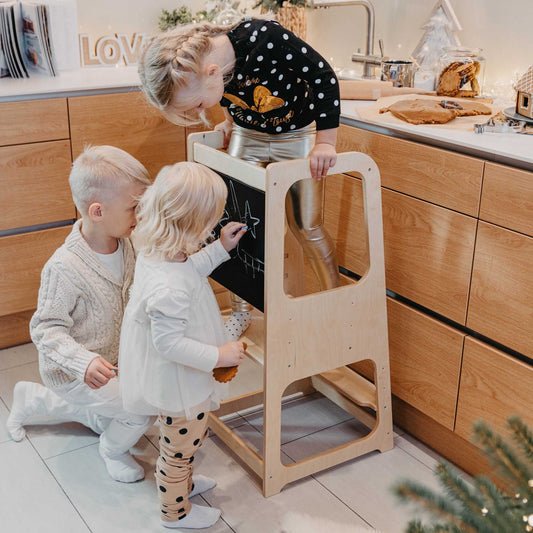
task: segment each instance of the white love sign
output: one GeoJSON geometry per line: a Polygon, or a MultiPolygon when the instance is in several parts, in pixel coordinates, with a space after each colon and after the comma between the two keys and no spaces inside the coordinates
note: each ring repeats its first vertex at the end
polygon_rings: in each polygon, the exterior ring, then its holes
{"type": "Polygon", "coordinates": [[[137,63],[142,46],[146,35],[141,33],[135,33],[130,41],[125,33],[112,36],[104,36],[99,38],[93,47],[91,44],[91,39],[88,34],[79,34],[81,61],[81,67],[91,67],[114,66],[123,62],[127,65],[133,65],[137,63]]]}

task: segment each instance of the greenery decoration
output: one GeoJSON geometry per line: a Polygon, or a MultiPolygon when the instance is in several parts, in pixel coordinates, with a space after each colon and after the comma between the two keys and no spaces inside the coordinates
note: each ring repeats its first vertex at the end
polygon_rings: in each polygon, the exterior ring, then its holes
{"type": "Polygon", "coordinates": [[[477,422],[474,426],[474,439],[479,442],[490,461],[509,482],[506,488],[509,494],[499,489],[491,480],[484,476],[476,476],[471,484],[462,479],[456,469],[445,463],[439,463],[435,472],[439,482],[445,490],[445,494],[437,493],[419,483],[409,480],[402,482],[394,487],[394,491],[402,502],[414,502],[431,513],[435,520],[427,527],[418,520],[411,521],[405,533],[439,533],[443,532],[464,533],[516,533],[533,531],[533,434],[519,417],[510,417],[507,423],[516,445],[513,446],[496,433],[484,422],[477,422]]]}
{"type": "Polygon", "coordinates": [[[307,7],[312,4],[312,0],[258,0],[254,6],[256,8],[260,7],[269,12],[277,13],[281,7],[307,7]]]}
{"type": "Polygon", "coordinates": [[[245,10],[239,7],[240,0],[235,1],[227,0],[206,0],[204,9],[193,14],[188,6],[183,6],[169,11],[163,8],[158,20],[158,26],[161,31],[171,30],[178,25],[196,22],[205,21],[211,22],[222,25],[231,24],[240,18],[245,15],[245,10]]]}

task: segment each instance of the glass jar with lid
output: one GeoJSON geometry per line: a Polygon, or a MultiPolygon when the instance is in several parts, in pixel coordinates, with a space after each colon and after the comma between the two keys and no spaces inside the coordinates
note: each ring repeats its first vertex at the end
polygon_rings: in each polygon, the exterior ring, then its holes
{"type": "Polygon", "coordinates": [[[439,73],[437,87],[437,95],[456,97],[473,97],[478,96],[483,93],[483,89],[485,66],[485,60],[481,55],[482,50],[478,48],[455,47],[451,48],[446,48],[444,53],[439,62],[439,73]]]}

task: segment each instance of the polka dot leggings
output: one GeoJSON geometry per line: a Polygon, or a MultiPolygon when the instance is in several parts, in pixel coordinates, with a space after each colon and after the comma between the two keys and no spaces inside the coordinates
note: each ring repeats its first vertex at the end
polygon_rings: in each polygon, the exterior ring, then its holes
{"type": "Polygon", "coordinates": [[[157,461],[155,476],[163,522],[181,520],[189,513],[191,506],[188,499],[188,495],[193,489],[192,479],[194,456],[208,433],[207,427],[208,413],[200,413],[192,420],[188,420],[184,417],[176,418],[162,414],[158,416],[160,429],[159,446],[159,457],[157,461]]]}

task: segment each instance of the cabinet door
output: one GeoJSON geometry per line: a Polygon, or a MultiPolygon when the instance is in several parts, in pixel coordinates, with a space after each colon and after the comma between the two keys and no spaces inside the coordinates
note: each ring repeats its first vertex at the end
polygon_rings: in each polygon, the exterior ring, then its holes
{"type": "Polygon", "coordinates": [[[471,440],[473,422],[483,419],[494,425],[499,429],[504,425],[509,416],[517,414],[521,416],[526,423],[533,424],[533,413],[531,407],[531,392],[533,388],[533,367],[511,357],[506,354],[475,339],[467,337],[465,342],[457,411],[456,432],[464,438],[471,440]]]}
{"type": "Polygon", "coordinates": [[[126,151],[143,163],[154,179],[163,166],[185,160],[185,128],[174,125],[166,120],[156,108],[150,106],[141,92],[134,92],[71,98],[68,99],[70,117],[73,158],[80,154],[86,144],[115,146],[126,151]]]}
{"type": "Polygon", "coordinates": [[[482,222],[480,222],[477,235],[472,282],[469,304],[467,326],[477,332],[521,353],[533,358],[533,271],[533,238],[482,222]]]}
{"type": "Polygon", "coordinates": [[[533,173],[490,163],[486,163],[483,184],[483,190],[481,200],[480,219],[520,232],[533,236],[533,173]]]}
{"type": "Polygon", "coordinates": [[[40,283],[40,273],[45,263],[53,253],[62,243],[71,230],[72,226],[63,227],[4,237],[0,238],[0,316],[10,315],[19,312],[31,310],[36,308],[38,291],[40,283]]]}
{"type": "MultiPolygon", "coordinates": [[[[386,280],[387,288],[461,324],[465,324],[477,220],[473,218],[382,188],[386,280]]],[[[326,187],[325,222],[328,230],[335,241],[341,266],[359,274],[365,273],[368,263],[366,236],[361,198],[362,190],[360,179],[344,175],[328,176],[326,187]]]]}
{"type": "Polygon", "coordinates": [[[46,141],[69,138],[69,129],[66,97],[57,99],[36,100],[0,103],[1,124],[0,133],[0,146],[46,141]]]}
{"type": "Polygon", "coordinates": [[[76,214],[68,182],[71,163],[70,142],[66,140],[4,147],[0,147],[0,174],[2,178],[2,193],[0,203],[0,230],[22,227],[75,218],[76,214]]]}
{"type": "Polygon", "coordinates": [[[460,374],[464,334],[389,297],[387,301],[391,380],[392,393],[435,420],[450,430],[454,429],[455,414],[460,374]]]}
{"type": "Polygon", "coordinates": [[[482,160],[414,142],[403,140],[341,124],[337,146],[338,152],[353,151],[364,152],[374,159],[378,166],[381,176],[381,182],[383,186],[474,217],[478,216],[483,169],[484,164],[482,160]]]}

